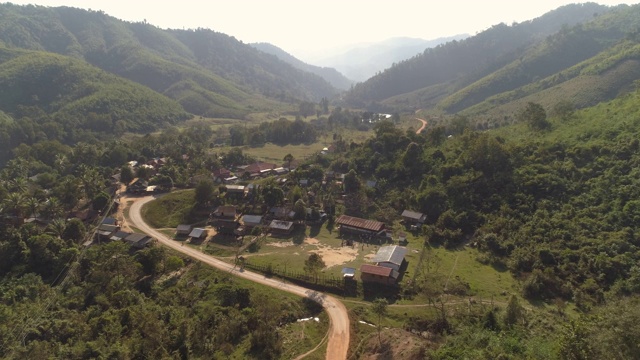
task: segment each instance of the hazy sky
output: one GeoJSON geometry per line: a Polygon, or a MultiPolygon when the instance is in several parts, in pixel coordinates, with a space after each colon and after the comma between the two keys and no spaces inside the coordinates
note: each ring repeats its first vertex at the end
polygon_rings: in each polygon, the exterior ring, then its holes
{"type": "MultiPolygon", "coordinates": [[[[207,28],[230,35],[244,42],[269,42],[302,59],[308,59],[321,56],[323,52],[355,43],[374,42],[401,36],[431,39],[465,33],[474,34],[502,22],[509,24],[532,19],[565,4],[579,2],[567,0],[447,0],[438,1],[420,0],[210,0],[11,0],[15,4],[26,4],[31,3],[48,6],[68,6],[103,11],[117,18],[129,21],[145,21],[162,28],[207,28]]],[[[623,3],[631,4],[639,1],[605,0],[592,0],[601,4],[612,5],[623,3]]]]}

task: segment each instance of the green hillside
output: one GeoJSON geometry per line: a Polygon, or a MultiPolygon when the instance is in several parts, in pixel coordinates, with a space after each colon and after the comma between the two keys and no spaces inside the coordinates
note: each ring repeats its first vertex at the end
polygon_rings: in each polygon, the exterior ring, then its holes
{"type": "Polygon", "coordinates": [[[34,107],[60,120],[63,126],[92,129],[93,125],[88,122],[87,115],[91,113],[108,117],[110,123],[94,129],[98,131],[113,131],[115,122],[123,121],[128,131],[149,131],[165,124],[171,124],[188,117],[179,104],[145,87],[117,77],[89,65],[78,59],[42,52],[2,49],[4,60],[0,65],[0,108],[9,113],[20,113],[25,108],[34,107]]]}
{"type": "Polygon", "coordinates": [[[179,102],[187,112],[202,116],[242,118],[252,110],[268,110],[277,101],[317,100],[335,95],[336,90],[319,76],[301,71],[282,61],[261,52],[227,35],[204,29],[183,31],[173,30],[163,30],[149,24],[124,22],[100,12],[88,11],[66,7],[51,8],[39,6],[18,6],[10,4],[0,4],[0,42],[9,47],[52,52],[84,60],[104,70],[144,85],[179,102]]]}
{"type": "Polygon", "coordinates": [[[348,103],[360,106],[374,106],[407,110],[419,108],[437,110],[445,113],[486,114],[490,119],[508,116],[531,100],[550,106],[558,101],[558,94],[580,107],[589,106],[614,97],[629,90],[631,85],[638,77],[633,65],[636,60],[637,29],[640,25],[640,6],[621,6],[609,8],[589,3],[562,7],[531,21],[509,26],[501,24],[464,41],[449,43],[392,67],[383,73],[356,87],[345,96],[348,103]]]}

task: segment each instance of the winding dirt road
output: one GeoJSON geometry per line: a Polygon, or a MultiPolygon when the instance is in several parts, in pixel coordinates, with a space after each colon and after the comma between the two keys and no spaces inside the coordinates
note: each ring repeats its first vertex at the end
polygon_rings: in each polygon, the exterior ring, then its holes
{"type": "Polygon", "coordinates": [[[416,134],[420,134],[426,127],[428,123],[426,120],[419,118],[414,118],[419,121],[422,122],[422,126],[416,131],[416,134]]]}
{"type": "Polygon", "coordinates": [[[155,199],[152,195],[134,200],[129,212],[129,221],[140,230],[157,239],[159,243],[182,253],[206,264],[239,277],[313,300],[323,306],[330,319],[329,337],[326,354],[326,360],[346,359],[350,338],[349,318],[345,305],[335,298],[319,292],[302,287],[266,277],[256,273],[239,269],[231,265],[199,251],[176,242],[160,232],[152,228],[143,221],[141,214],[141,209],[144,204],[155,199]]]}

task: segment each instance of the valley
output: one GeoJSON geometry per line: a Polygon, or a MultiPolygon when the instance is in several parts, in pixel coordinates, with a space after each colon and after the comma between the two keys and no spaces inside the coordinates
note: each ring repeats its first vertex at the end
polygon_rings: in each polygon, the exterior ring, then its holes
{"type": "MultiPolygon", "coordinates": [[[[361,79],[350,79],[336,69],[306,64],[271,43],[247,43],[212,29],[164,29],[148,23],[124,21],[100,11],[3,3],[0,10],[0,359],[145,359],[450,359],[469,358],[540,359],[637,358],[640,310],[640,88],[640,5],[569,4],[527,21],[496,24],[475,34],[430,41],[398,37],[386,44],[399,58],[361,79]],[[402,50],[401,44],[418,45],[421,50],[402,50]]],[[[359,70],[369,71],[353,52],[348,56],[359,70]]],[[[382,46],[369,50],[390,61],[382,46]]]]}

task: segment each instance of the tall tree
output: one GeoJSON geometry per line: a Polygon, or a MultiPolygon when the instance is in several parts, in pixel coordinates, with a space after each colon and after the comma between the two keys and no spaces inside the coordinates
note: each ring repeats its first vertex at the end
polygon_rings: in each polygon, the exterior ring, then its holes
{"type": "Polygon", "coordinates": [[[529,102],[525,108],[517,115],[517,119],[528,124],[531,129],[538,130],[545,130],[549,128],[550,124],[547,119],[547,115],[545,110],[543,106],[537,103],[529,102]]]}
{"type": "Polygon", "coordinates": [[[327,266],[320,255],[316,253],[311,253],[306,261],[305,259],[304,268],[305,272],[312,274],[314,277],[314,281],[317,282],[318,275],[321,270],[327,266]]]}
{"type": "Polygon", "coordinates": [[[377,329],[379,339],[379,343],[381,343],[381,325],[382,317],[386,315],[387,311],[388,302],[387,299],[383,298],[378,298],[373,301],[372,306],[371,308],[372,312],[378,316],[377,329]]]}
{"type": "Polygon", "coordinates": [[[294,159],[293,155],[289,153],[288,154],[284,156],[283,161],[287,162],[288,167],[288,171],[291,171],[291,163],[294,159]]]}

